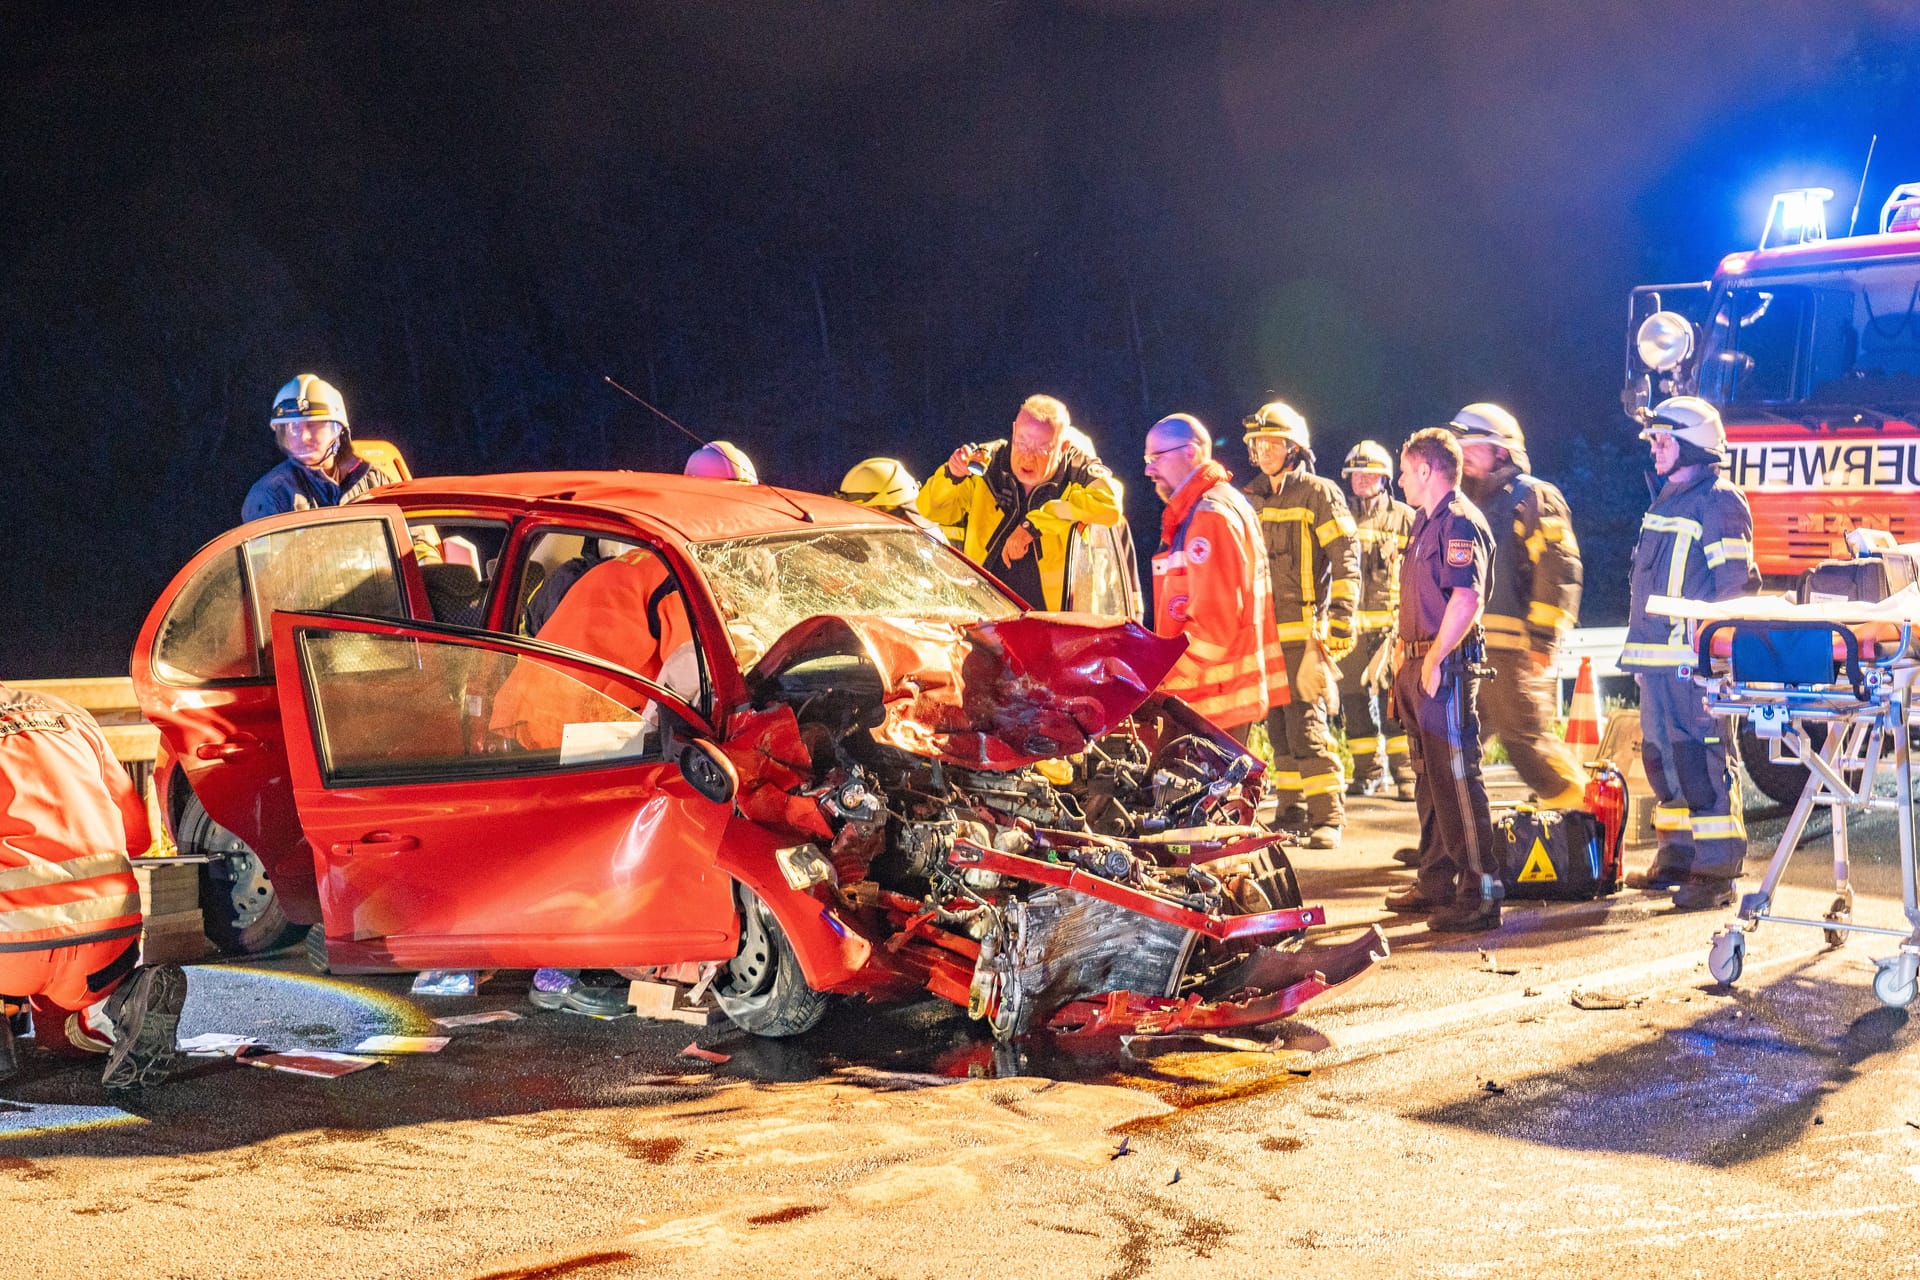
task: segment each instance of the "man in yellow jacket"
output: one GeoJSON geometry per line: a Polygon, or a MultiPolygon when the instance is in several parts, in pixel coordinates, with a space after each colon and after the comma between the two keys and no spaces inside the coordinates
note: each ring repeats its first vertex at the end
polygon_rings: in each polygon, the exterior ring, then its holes
{"type": "Polygon", "coordinates": [[[1034,609],[1059,610],[1066,606],[1069,537],[1076,524],[1121,525],[1121,490],[1106,466],[1067,439],[1071,423],[1066,406],[1054,397],[1034,394],[1021,405],[1007,440],[961,446],[921,488],[915,504],[920,513],[942,527],[966,525],[960,551],[1013,589],[1034,609]]]}

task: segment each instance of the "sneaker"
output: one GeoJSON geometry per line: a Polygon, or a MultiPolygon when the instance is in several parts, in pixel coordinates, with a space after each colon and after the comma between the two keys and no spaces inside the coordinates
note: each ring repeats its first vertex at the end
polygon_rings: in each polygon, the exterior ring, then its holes
{"type": "Polygon", "coordinates": [[[1693,876],[1673,892],[1673,906],[1676,911],[1688,911],[1709,910],[1732,906],[1736,895],[1734,882],[1726,877],[1693,876]]]}
{"type": "Polygon", "coordinates": [[[529,988],[528,997],[531,1004],[540,1009],[555,1010],[565,1007],[567,993],[579,983],[575,972],[549,968],[542,968],[535,971],[529,988]]]}
{"type": "Polygon", "coordinates": [[[1429,897],[1415,886],[1388,894],[1384,900],[1384,908],[1390,912],[1402,914],[1422,914],[1441,910],[1449,904],[1449,899],[1442,897],[1429,897]]]}
{"type": "Polygon", "coordinates": [[[565,991],[563,999],[564,1007],[569,1011],[605,1017],[615,1017],[630,1011],[627,986],[590,986],[583,982],[576,982],[565,991]]]}
{"type": "Polygon", "coordinates": [[[1434,911],[1429,917],[1427,927],[1431,932],[1472,933],[1489,931],[1499,928],[1501,923],[1500,898],[1473,898],[1458,900],[1434,911]]]}
{"type": "Polygon", "coordinates": [[[1628,889],[1668,892],[1674,890],[1687,883],[1688,877],[1684,874],[1651,868],[1647,871],[1631,873],[1625,879],[1624,884],[1628,889]]]}
{"type": "Polygon", "coordinates": [[[1340,846],[1342,839],[1342,829],[1340,825],[1327,824],[1312,828],[1308,836],[1307,847],[1311,849],[1334,849],[1340,846]]]}
{"type": "Polygon", "coordinates": [[[114,1028],[114,1042],[101,1076],[108,1089],[128,1089],[161,1083],[174,1070],[178,1058],[177,1029],[187,990],[186,976],[177,964],[137,967],[107,999],[105,1013],[114,1028]]]}
{"type": "Polygon", "coordinates": [[[1392,856],[1396,862],[1409,867],[1416,867],[1420,864],[1421,858],[1420,850],[1414,846],[1405,846],[1395,850],[1392,856]]]}

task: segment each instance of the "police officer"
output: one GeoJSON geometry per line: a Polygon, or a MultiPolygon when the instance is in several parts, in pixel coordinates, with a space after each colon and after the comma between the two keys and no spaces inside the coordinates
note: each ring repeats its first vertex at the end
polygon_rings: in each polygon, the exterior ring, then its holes
{"type": "Polygon", "coordinates": [[[1401,485],[1417,512],[1400,574],[1397,629],[1400,658],[1393,689],[1396,708],[1409,733],[1422,835],[1418,880],[1412,888],[1387,896],[1388,910],[1429,913],[1428,928],[1442,932],[1479,932],[1499,927],[1503,889],[1481,769],[1481,747],[1475,706],[1483,641],[1478,619],[1492,588],[1493,538],[1481,513],[1457,488],[1462,462],[1459,446],[1449,428],[1428,428],[1415,433],[1401,449],[1401,485]]]}
{"type": "Polygon", "coordinates": [[[1326,683],[1323,656],[1339,659],[1352,649],[1352,620],[1359,596],[1359,562],[1354,523],[1337,483],[1315,475],[1306,419],[1285,402],[1272,401],[1243,422],[1249,455],[1260,472],[1244,490],[1260,517],[1268,556],[1277,628],[1293,698],[1268,714],[1267,729],[1276,761],[1277,825],[1309,827],[1309,848],[1337,848],[1343,827],[1343,770],[1330,742],[1321,699],[1335,693],[1326,683]]]}
{"type": "Polygon", "coordinates": [[[1704,601],[1724,600],[1755,590],[1760,582],[1752,551],[1753,521],[1745,496],[1720,473],[1728,449],[1719,411],[1698,397],[1682,396],[1664,401],[1647,416],[1641,437],[1648,442],[1656,475],[1663,483],[1643,520],[1633,559],[1628,633],[1619,666],[1634,673],[1639,689],[1644,768],[1656,800],[1654,819],[1658,848],[1650,871],[1628,880],[1635,888],[1672,889],[1674,906],[1684,911],[1730,906],[1747,851],[1742,807],[1722,724],[1707,711],[1703,692],[1677,672],[1694,661],[1683,621],[1648,615],[1646,602],[1656,593],[1704,601]]]}
{"type": "Polygon", "coordinates": [[[378,487],[395,482],[399,477],[355,454],[343,395],[331,384],[311,373],[298,375],[278,391],[269,423],[286,458],[254,483],[243,502],[242,519],[248,521],[291,511],[340,505],[378,487]]]}
{"type": "Polygon", "coordinates": [[[1576,621],[1582,589],[1583,569],[1566,499],[1556,487],[1532,475],[1520,423],[1498,404],[1481,402],[1465,406],[1450,421],[1463,449],[1463,489],[1483,513],[1496,536],[1495,583],[1483,616],[1491,678],[1480,683],[1478,712],[1486,729],[1500,738],[1519,777],[1546,809],[1573,809],[1585,803],[1581,770],[1553,730],[1558,713],[1557,686],[1548,676],[1559,639],[1576,621]]]}
{"type": "Polygon", "coordinates": [[[1397,609],[1399,564],[1408,541],[1414,517],[1413,509],[1391,496],[1391,457],[1383,446],[1368,439],[1347,454],[1342,472],[1354,496],[1351,506],[1359,550],[1361,594],[1354,620],[1354,648],[1341,663],[1340,696],[1347,743],[1354,771],[1346,792],[1353,796],[1377,794],[1390,780],[1399,800],[1414,800],[1414,784],[1405,730],[1393,716],[1380,714],[1393,673],[1392,650],[1397,609]]]}

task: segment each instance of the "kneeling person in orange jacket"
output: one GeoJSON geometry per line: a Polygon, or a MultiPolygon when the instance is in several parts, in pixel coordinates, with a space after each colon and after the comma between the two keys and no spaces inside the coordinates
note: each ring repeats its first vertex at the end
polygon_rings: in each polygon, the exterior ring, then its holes
{"type": "MultiPolygon", "coordinates": [[[[138,966],[143,911],[128,855],[151,842],[145,810],[91,715],[61,699],[0,685],[0,1000],[11,1009],[28,1006],[42,1047],[107,1054],[103,1082],[112,1089],[158,1083],[172,1070],[177,1056],[176,1031],[186,992],[186,979],[177,965],[138,966]]],[[[0,1018],[0,1077],[16,1066],[10,1023],[0,1018]]]]}
{"type": "Polygon", "coordinates": [[[1165,505],[1160,546],[1153,559],[1154,631],[1163,636],[1185,635],[1189,647],[1161,685],[1161,691],[1178,696],[1244,743],[1251,724],[1290,699],[1272,605],[1268,565],[1257,518],[1223,466],[1211,459],[1211,436],[1197,419],[1180,413],[1163,419],[1148,430],[1144,470],[1165,505]]]}

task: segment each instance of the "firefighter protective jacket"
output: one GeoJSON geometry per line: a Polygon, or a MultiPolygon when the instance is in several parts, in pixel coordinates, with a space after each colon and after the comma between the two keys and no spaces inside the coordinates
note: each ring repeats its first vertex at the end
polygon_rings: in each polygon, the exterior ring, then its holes
{"type": "Polygon", "coordinates": [[[1360,600],[1354,619],[1355,635],[1393,630],[1397,614],[1399,561],[1408,544],[1415,513],[1409,505],[1393,498],[1385,488],[1369,499],[1354,498],[1351,507],[1359,550],[1360,600]]]}
{"type": "Polygon", "coordinates": [[[1684,621],[1648,614],[1647,603],[1656,594],[1705,601],[1722,601],[1756,589],[1760,577],[1753,558],[1751,513],[1746,498],[1716,468],[1704,468],[1698,477],[1682,483],[1667,482],[1643,518],[1632,564],[1628,634],[1619,664],[1622,670],[1667,672],[1695,661],[1684,621]]]}
{"type": "Polygon", "coordinates": [[[1318,635],[1350,636],[1359,596],[1359,559],[1353,519],[1337,484],[1316,475],[1303,460],[1274,478],[1260,473],[1243,490],[1259,515],[1267,551],[1279,640],[1285,644],[1303,643],[1318,635]]]}
{"type": "Polygon", "coordinates": [[[1196,470],[1173,496],[1163,514],[1161,547],[1153,559],[1154,631],[1162,637],[1186,636],[1189,647],[1160,686],[1223,728],[1235,728],[1262,718],[1270,708],[1289,701],[1286,672],[1269,599],[1270,586],[1255,515],[1220,464],[1210,461],[1196,470]]]}
{"type": "Polygon", "coordinates": [[[291,458],[286,459],[263,475],[250,489],[243,503],[242,520],[246,522],[285,512],[343,505],[376,488],[395,483],[398,477],[366,460],[352,455],[339,482],[291,458]]]}
{"type": "Polygon", "coordinates": [[[966,523],[961,552],[996,576],[1009,578],[1008,568],[999,555],[1010,534],[1024,522],[1034,532],[1038,575],[1044,598],[1028,602],[1036,607],[1054,611],[1063,608],[1069,537],[1077,524],[1113,526],[1121,522],[1121,489],[1106,466],[1069,443],[1054,474],[1029,492],[1014,475],[1006,440],[988,444],[989,458],[984,475],[954,479],[943,464],[921,488],[915,504],[921,514],[944,528],[966,523]]]}
{"type": "Polygon", "coordinates": [[[146,812],[124,768],[114,759],[96,722],[85,711],[57,698],[0,685],[0,953],[49,949],[139,935],[142,922],[140,895],[127,854],[145,850],[151,839],[146,812]]]}
{"type": "Polygon", "coordinates": [[[1566,500],[1556,486],[1534,477],[1511,461],[1469,487],[1469,495],[1481,509],[1496,539],[1495,578],[1482,620],[1489,648],[1548,653],[1576,622],[1582,593],[1583,568],[1566,500]]]}

